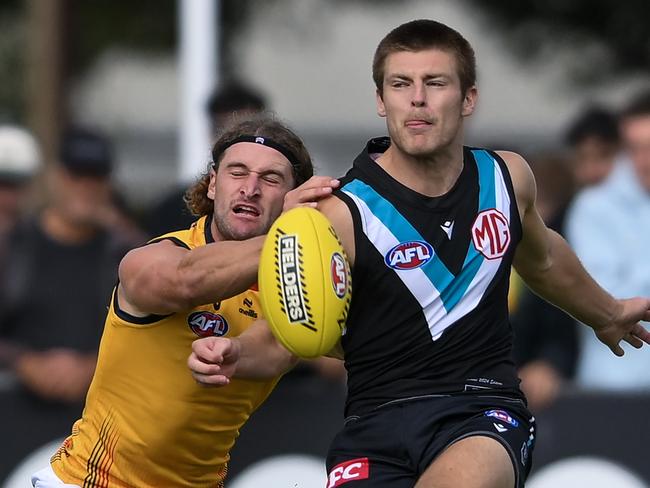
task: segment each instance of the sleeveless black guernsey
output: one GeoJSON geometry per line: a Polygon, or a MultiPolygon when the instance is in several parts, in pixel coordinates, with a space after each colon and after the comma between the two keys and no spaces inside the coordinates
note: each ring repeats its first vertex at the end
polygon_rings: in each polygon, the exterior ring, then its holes
{"type": "Polygon", "coordinates": [[[521,225],[511,180],[506,165],[498,155],[489,150],[464,147],[464,166],[456,183],[447,194],[437,197],[426,197],[397,182],[372,159],[371,154],[384,152],[390,144],[388,137],[370,140],[334,194],[347,204],[352,214],[355,237],[355,262],[352,275],[353,293],[346,329],[342,341],[348,374],[348,393],[346,415],[359,415],[388,402],[427,395],[452,394],[484,394],[523,398],[512,357],[512,331],[508,318],[507,299],[511,264],[516,246],[521,237],[521,225]]]}

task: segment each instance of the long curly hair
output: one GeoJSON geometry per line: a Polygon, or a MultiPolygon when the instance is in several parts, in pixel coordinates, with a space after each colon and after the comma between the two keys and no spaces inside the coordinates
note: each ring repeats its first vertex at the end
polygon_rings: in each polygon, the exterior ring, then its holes
{"type": "Polygon", "coordinates": [[[184,200],[189,210],[196,216],[209,215],[213,210],[213,201],[206,195],[210,181],[210,168],[217,170],[223,154],[218,152],[220,148],[228,146],[230,142],[241,136],[259,136],[268,138],[284,146],[290,150],[298,161],[298,166],[293,168],[294,178],[295,183],[294,188],[310,178],[314,172],[313,164],[310,156],[301,139],[287,126],[276,118],[272,113],[264,112],[252,115],[248,114],[240,117],[234,117],[231,122],[222,132],[212,146],[212,161],[208,164],[206,171],[202,174],[194,185],[188,189],[184,196],[184,200]]]}

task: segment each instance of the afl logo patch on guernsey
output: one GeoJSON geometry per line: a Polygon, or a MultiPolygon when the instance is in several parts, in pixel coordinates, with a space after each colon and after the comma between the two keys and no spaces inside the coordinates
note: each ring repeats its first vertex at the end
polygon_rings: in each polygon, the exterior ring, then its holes
{"type": "Polygon", "coordinates": [[[222,336],[227,333],[229,327],[225,318],[221,315],[206,311],[198,311],[188,315],[188,323],[192,331],[199,337],[222,336]]]}
{"type": "Polygon", "coordinates": [[[477,216],[472,227],[472,239],[475,249],[488,259],[496,259],[502,257],[507,250],[510,242],[510,233],[508,221],[504,215],[499,211],[495,209],[491,209],[480,212],[477,216]]]}
{"type": "Polygon", "coordinates": [[[431,245],[424,241],[406,241],[398,244],[388,251],[385,256],[385,264],[391,268],[399,270],[408,270],[418,268],[427,263],[433,257],[433,249],[431,245]]]}
{"type": "Polygon", "coordinates": [[[333,287],[337,297],[342,298],[344,297],[347,289],[347,274],[345,260],[339,253],[335,253],[332,255],[330,268],[333,287]]]}
{"type": "Polygon", "coordinates": [[[307,321],[307,315],[301,282],[301,275],[302,273],[299,252],[298,236],[294,235],[284,235],[279,237],[278,242],[280,261],[281,265],[277,269],[279,273],[279,282],[282,294],[282,302],[290,323],[298,323],[307,321]]]}
{"type": "Polygon", "coordinates": [[[494,409],[495,410],[489,410],[484,412],[484,415],[488,417],[492,417],[509,424],[514,427],[518,427],[519,422],[510,415],[507,411],[494,409]]]}

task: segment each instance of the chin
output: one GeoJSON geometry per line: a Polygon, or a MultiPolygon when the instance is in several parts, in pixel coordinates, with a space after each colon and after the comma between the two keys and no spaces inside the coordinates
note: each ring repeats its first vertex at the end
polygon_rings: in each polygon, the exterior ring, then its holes
{"type": "Polygon", "coordinates": [[[430,144],[406,144],[401,148],[404,153],[411,157],[419,158],[428,156],[436,153],[439,148],[437,145],[428,143],[430,144]]]}

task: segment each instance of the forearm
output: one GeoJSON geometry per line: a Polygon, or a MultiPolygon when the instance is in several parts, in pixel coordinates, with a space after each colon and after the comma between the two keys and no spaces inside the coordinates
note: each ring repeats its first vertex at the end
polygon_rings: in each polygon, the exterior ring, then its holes
{"type": "Polygon", "coordinates": [[[564,310],[578,320],[595,328],[603,327],[611,321],[618,311],[619,303],[595,281],[587,272],[564,239],[554,231],[549,231],[549,254],[548,265],[541,269],[526,269],[526,267],[518,267],[518,271],[528,286],[536,293],[549,302],[564,310]]]}
{"type": "Polygon", "coordinates": [[[264,236],[254,238],[243,241],[228,241],[211,244],[197,248],[190,253],[179,263],[178,270],[182,288],[187,290],[187,296],[192,306],[213,302],[232,297],[244,291],[257,282],[257,272],[259,265],[259,258],[264,240],[264,236]]]}
{"type": "Polygon", "coordinates": [[[238,342],[240,353],[234,376],[239,378],[254,379],[268,379],[282,375],[296,364],[297,358],[279,344],[263,321],[257,321],[251,328],[241,335],[231,340],[238,342]]]}

